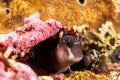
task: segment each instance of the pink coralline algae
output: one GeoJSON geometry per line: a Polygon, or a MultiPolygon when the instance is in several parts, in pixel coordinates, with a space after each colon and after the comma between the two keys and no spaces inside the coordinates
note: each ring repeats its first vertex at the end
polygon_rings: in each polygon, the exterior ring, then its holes
{"type": "Polygon", "coordinates": [[[0,34],[0,42],[4,42],[5,43],[4,46],[2,44],[2,47],[4,47],[7,49],[7,48],[11,48],[11,52],[16,54],[22,52],[28,53],[32,47],[39,43],[40,42],[41,42],[54,35],[62,28],[63,28],[62,24],[60,22],[53,19],[48,19],[50,20],[44,21],[40,20],[40,16],[38,12],[36,12],[36,13],[27,18],[25,18],[24,22],[24,26],[22,27],[16,28],[15,31],[11,32],[7,34],[0,34]]]}
{"type": "Polygon", "coordinates": [[[11,60],[10,60],[3,58],[0,56],[0,80],[41,80],[39,79],[38,79],[37,75],[35,73],[30,67],[25,64],[11,60]]]}

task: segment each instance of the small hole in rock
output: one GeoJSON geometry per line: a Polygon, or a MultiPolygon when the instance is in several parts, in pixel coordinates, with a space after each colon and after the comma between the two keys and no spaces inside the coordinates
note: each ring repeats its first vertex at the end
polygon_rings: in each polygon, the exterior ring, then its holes
{"type": "Polygon", "coordinates": [[[81,5],[85,4],[85,0],[78,0],[81,5]]]}
{"type": "Polygon", "coordinates": [[[10,12],[11,11],[7,8],[5,11],[6,11],[6,14],[9,14],[10,12]]]}

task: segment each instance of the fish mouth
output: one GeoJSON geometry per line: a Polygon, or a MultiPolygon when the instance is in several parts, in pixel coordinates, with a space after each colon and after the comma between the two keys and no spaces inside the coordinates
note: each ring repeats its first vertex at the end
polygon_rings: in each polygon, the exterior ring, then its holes
{"type": "Polygon", "coordinates": [[[77,57],[72,59],[69,61],[78,62],[84,58],[82,57],[77,57]]]}

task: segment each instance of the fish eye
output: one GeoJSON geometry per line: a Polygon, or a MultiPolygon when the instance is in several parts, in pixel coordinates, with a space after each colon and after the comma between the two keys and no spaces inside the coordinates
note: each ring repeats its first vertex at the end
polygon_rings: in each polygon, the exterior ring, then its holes
{"type": "Polygon", "coordinates": [[[70,48],[71,47],[73,46],[73,42],[72,39],[68,38],[65,42],[66,46],[70,48]]]}
{"type": "Polygon", "coordinates": [[[85,5],[86,1],[84,0],[77,0],[80,5],[85,5]]]}

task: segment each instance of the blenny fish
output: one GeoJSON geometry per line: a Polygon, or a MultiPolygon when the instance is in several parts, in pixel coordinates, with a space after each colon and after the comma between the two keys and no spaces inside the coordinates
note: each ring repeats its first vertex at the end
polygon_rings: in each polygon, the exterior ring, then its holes
{"type": "Polygon", "coordinates": [[[47,20],[49,18],[53,18],[59,20],[64,26],[68,26],[70,27],[74,25],[88,24],[91,27],[97,29],[101,24],[107,20],[110,20],[114,22],[116,26],[115,26],[117,31],[119,31],[119,25],[120,27],[119,21],[120,23],[119,15],[120,9],[119,0],[58,0],[60,1],[56,0],[1,0],[0,3],[0,33],[6,33],[11,31],[15,29],[15,28],[23,25],[23,22],[24,18],[36,12],[36,11],[40,12],[42,21],[43,20],[47,20]]]}
{"type": "Polygon", "coordinates": [[[71,33],[67,34],[66,33],[60,37],[59,34],[61,33],[57,33],[56,35],[47,39],[35,46],[34,46],[32,50],[33,50],[35,56],[30,58],[27,60],[30,65],[35,71],[38,74],[45,75],[43,74],[59,73],[67,71],[68,69],[73,70],[69,68],[72,66],[71,65],[75,64],[77,63],[83,59],[83,55],[81,42],[82,38],[78,36],[72,35],[71,33]]]}

